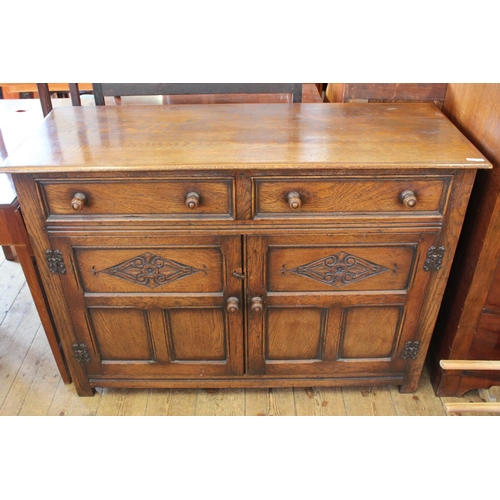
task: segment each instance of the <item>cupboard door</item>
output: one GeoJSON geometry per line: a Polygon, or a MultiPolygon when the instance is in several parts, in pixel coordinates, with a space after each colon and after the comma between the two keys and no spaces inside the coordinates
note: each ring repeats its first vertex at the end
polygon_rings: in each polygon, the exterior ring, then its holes
{"type": "Polygon", "coordinates": [[[437,233],[411,234],[393,234],[376,234],[324,236],[320,235],[279,237],[248,237],[248,367],[248,373],[255,375],[302,377],[352,377],[401,376],[418,343],[417,323],[430,274],[424,268],[427,252],[437,242],[437,233]]]}
{"type": "Polygon", "coordinates": [[[94,237],[90,236],[52,237],[52,245],[61,251],[66,264],[71,270],[61,276],[79,345],[74,347],[79,362],[84,362],[90,378],[112,378],[198,377],[236,375],[243,374],[243,316],[241,280],[232,275],[241,271],[241,239],[237,237],[189,237],[139,238],[94,237]]]}

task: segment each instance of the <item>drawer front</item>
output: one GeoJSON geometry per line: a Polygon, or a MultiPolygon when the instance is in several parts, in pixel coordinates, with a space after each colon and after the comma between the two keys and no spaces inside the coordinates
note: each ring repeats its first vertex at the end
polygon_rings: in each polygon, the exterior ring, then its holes
{"type": "Polygon", "coordinates": [[[96,218],[136,217],[138,216],[182,220],[197,219],[232,219],[234,214],[233,190],[233,179],[220,179],[214,180],[194,178],[192,179],[165,179],[109,180],[94,181],[90,180],[72,181],[40,180],[38,183],[47,218],[73,217],[96,218]]]}
{"type": "Polygon", "coordinates": [[[315,178],[254,178],[255,195],[254,218],[272,218],[281,217],[286,218],[343,215],[376,214],[393,216],[398,213],[404,216],[413,215],[426,215],[443,216],[452,176],[417,178],[410,177],[373,179],[367,178],[337,178],[333,179],[315,178]]]}

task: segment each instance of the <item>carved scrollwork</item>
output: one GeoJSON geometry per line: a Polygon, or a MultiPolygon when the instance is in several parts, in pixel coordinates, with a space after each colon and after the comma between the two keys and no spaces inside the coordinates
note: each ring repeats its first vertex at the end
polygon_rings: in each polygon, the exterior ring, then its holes
{"type": "Polygon", "coordinates": [[[206,268],[200,269],[168,259],[162,257],[148,252],[127,260],[121,263],[103,270],[101,272],[140,285],[150,288],[155,288],[201,272],[207,273],[206,268]]]}
{"type": "Polygon", "coordinates": [[[307,277],[334,287],[339,287],[351,284],[382,273],[390,269],[362,258],[345,252],[339,252],[318,260],[288,270],[283,267],[283,273],[288,272],[307,277]]]}

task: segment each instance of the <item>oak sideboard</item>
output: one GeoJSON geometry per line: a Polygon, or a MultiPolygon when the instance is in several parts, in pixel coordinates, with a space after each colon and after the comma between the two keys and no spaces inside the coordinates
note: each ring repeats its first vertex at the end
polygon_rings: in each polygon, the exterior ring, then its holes
{"type": "Polygon", "coordinates": [[[95,387],[160,388],[175,387],[261,387],[395,384],[404,392],[416,391],[477,169],[492,166],[433,104],[319,104],[242,104],[88,107],[56,108],[2,165],[1,171],[11,173],[51,309],[76,389],[80,396],[92,396],[95,387]]]}
{"type": "Polygon", "coordinates": [[[486,389],[500,385],[500,371],[492,366],[500,361],[500,84],[453,83],[449,86],[443,111],[488,158],[493,165],[493,169],[478,172],[472,193],[452,268],[433,336],[428,357],[431,380],[437,396],[460,397],[469,390],[486,389]],[[446,369],[442,368],[444,361],[446,369]]]}

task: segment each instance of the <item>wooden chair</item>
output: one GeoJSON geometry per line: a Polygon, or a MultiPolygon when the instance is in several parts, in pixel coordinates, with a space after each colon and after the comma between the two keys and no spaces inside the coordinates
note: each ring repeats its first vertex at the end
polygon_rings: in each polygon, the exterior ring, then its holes
{"type": "MultiPolygon", "coordinates": [[[[48,341],[61,376],[64,383],[69,384],[71,380],[61,348],[58,336],[51,317],[50,310],[45,301],[46,295],[40,280],[34,255],[22,216],[14,187],[10,176],[6,174],[0,174],[0,244],[4,250],[7,260],[17,259],[21,265],[48,341]]],[[[6,157],[6,151],[4,146],[0,151],[0,161],[6,157]]],[[[5,145],[2,138],[1,145],[5,145]]]]}
{"type": "MultiPolygon", "coordinates": [[[[0,215],[6,206],[10,205],[17,198],[10,177],[4,174],[0,174],[0,215]]],[[[6,260],[11,261],[15,261],[17,256],[14,247],[9,245],[5,242],[2,242],[1,235],[3,231],[3,227],[0,227],[0,241],[6,260]]],[[[7,156],[7,152],[1,131],[0,132],[0,162],[4,160],[7,156]]]]}
{"type": "Polygon", "coordinates": [[[297,103],[302,101],[302,83],[92,83],[94,95],[96,105],[105,105],[105,96],[121,97],[124,96],[143,96],[150,95],[176,96],[231,95],[247,96],[257,94],[264,95],[274,95],[275,99],[277,95],[290,95],[292,103],[297,103]]]}
{"type": "MultiPolygon", "coordinates": [[[[63,352],[60,346],[60,341],[50,313],[50,309],[46,303],[46,295],[38,273],[37,265],[17,199],[17,194],[10,176],[6,174],[0,174],[0,242],[7,261],[18,261],[21,265],[43,327],[62,379],[66,385],[72,382],[63,352]]],[[[53,109],[48,83],[36,83],[44,117],[48,115],[53,109]]],[[[69,84],[72,105],[81,105],[78,84],[69,84]]],[[[2,134],[0,129],[0,163],[8,156],[2,134]]]]}
{"type": "MultiPolygon", "coordinates": [[[[168,98],[175,96],[173,102],[165,102],[165,104],[188,103],[198,103],[207,102],[207,98],[211,97],[210,102],[290,102],[297,103],[302,102],[302,83],[294,83],[187,83],[94,83],[92,86],[96,105],[105,105],[105,96],[114,97],[117,104],[121,104],[119,100],[122,96],[163,96],[168,98]]],[[[36,83],[44,117],[48,115],[53,109],[48,83],[36,83]]],[[[81,101],[78,83],[69,83],[72,106],[81,106],[81,101]]]]}
{"type": "MultiPolygon", "coordinates": [[[[51,94],[47,83],[37,83],[36,85],[44,117],[48,115],[53,109],[51,98],[51,94]]],[[[81,102],[78,83],[68,83],[69,87],[72,105],[76,106],[80,106],[81,102]]]]}
{"type": "MultiPolygon", "coordinates": [[[[64,356],[60,347],[60,342],[46,300],[46,295],[40,280],[34,255],[22,216],[13,183],[11,177],[6,174],[0,174],[0,244],[7,260],[12,261],[18,260],[21,265],[47,338],[62,379],[67,385],[71,380],[64,356]]],[[[2,134],[0,129],[0,163],[8,156],[2,134]]]]}
{"type": "MultiPolygon", "coordinates": [[[[38,99],[39,97],[36,83],[23,82],[25,83],[0,83],[0,96],[7,100],[11,99],[16,100],[24,98],[20,95],[24,94],[31,98],[38,99]]],[[[51,93],[54,94],[54,93],[66,95],[70,90],[68,83],[53,83],[49,83],[51,93]]],[[[87,93],[92,91],[92,86],[88,83],[79,83],[79,89],[87,93]]]]}
{"type": "MultiPolygon", "coordinates": [[[[451,372],[461,373],[465,371],[473,372],[474,371],[500,371],[500,361],[496,360],[441,360],[439,364],[443,370],[448,370],[451,372]]],[[[500,402],[487,402],[484,403],[452,402],[447,402],[443,405],[448,415],[454,414],[471,413],[484,414],[482,413],[493,414],[500,414],[500,402]]]]}

